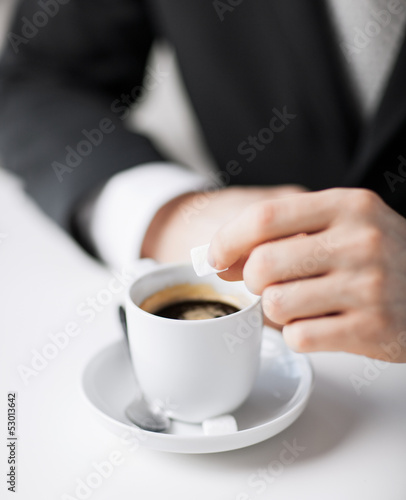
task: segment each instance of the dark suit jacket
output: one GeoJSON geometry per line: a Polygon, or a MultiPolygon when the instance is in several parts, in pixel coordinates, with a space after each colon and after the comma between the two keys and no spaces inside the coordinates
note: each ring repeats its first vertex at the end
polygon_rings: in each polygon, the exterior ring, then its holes
{"type": "Polygon", "coordinates": [[[51,0],[53,8],[43,15],[41,5],[35,0],[22,0],[19,5],[9,35],[0,70],[0,147],[3,165],[25,178],[27,190],[54,219],[66,227],[73,206],[88,192],[118,171],[141,163],[163,159],[147,138],[129,132],[123,126],[121,97],[141,85],[147,56],[153,39],[167,39],[176,51],[183,78],[209,148],[220,170],[237,165],[239,173],[231,177],[231,185],[299,183],[315,190],[337,186],[362,186],[375,190],[393,208],[406,216],[406,166],[399,167],[401,154],[406,156],[406,43],[403,47],[382,103],[370,124],[363,126],[343,69],[343,61],[323,0],[271,0],[220,2],[208,0],[71,0],[64,5],[51,0]],[[59,182],[52,165],[67,165],[67,145],[74,147],[84,139],[83,130],[93,130],[107,116],[114,122],[115,131],[106,135],[90,154],[82,156],[78,165],[59,182]],[[275,113],[293,115],[282,130],[283,120],[275,118],[275,113]]]}

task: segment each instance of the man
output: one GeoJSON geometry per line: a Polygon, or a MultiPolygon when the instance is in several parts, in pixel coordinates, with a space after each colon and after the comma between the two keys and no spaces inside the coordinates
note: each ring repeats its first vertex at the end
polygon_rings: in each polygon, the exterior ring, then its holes
{"type": "Polygon", "coordinates": [[[1,66],[1,149],[5,165],[24,178],[27,190],[51,217],[67,228],[74,222],[108,263],[119,264],[142,255],[164,261],[184,258],[192,246],[212,239],[210,257],[217,268],[230,267],[225,279],[244,279],[250,289],[263,296],[265,315],[282,325],[286,341],[297,350],[343,350],[398,362],[406,362],[406,151],[406,46],[403,42],[406,6],[403,0],[353,2],[341,0],[242,1],[118,0],[111,2],[81,2],[77,0],[20,1],[1,66]],[[123,123],[129,105],[142,86],[146,58],[153,39],[165,38],[175,49],[182,76],[209,150],[229,185],[215,193],[207,193],[204,204],[195,192],[205,187],[204,179],[166,161],[146,138],[126,130],[123,123]]]}

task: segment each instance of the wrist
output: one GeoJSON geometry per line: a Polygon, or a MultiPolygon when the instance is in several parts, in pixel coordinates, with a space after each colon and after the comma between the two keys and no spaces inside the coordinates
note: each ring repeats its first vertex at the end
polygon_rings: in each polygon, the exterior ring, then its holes
{"type": "Polygon", "coordinates": [[[164,261],[177,260],[185,254],[185,248],[182,248],[182,243],[184,239],[182,232],[186,229],[182,223],[181,206],[186,203],[197,193],[191,192],[176,197],[168,202],[160,208],[149,225],[142,244],[141,253],[141,258],[151,258],[160,262],[164,261]]]}

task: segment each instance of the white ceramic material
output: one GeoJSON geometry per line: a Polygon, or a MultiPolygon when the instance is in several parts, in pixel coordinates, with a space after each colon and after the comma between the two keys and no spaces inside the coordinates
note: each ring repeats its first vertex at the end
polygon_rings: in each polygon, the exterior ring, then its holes
{"type": "Polygon", "coordinates": [[[262,315],[260,299],[250,293],[242,282],[234,283],[225,282],[215,275],[203,278],[197,277],[191,265],[174,265],[158,266],[137,279],[130,288],[126,298],[126,311],[131,355],[138,381],[144,395],[148,399],[165,405],[170,417],[187,422],[197,423],[213,417],[234,411],[248,396],[252,388],[259,366],[262,331],[262,315]],[[208,283],[220,294],[238,297],[248,305],[238,312],[223,317],[203,320],[177,320],[160,317],[149,313],[138,307],[149,296],[168,287],[184,283],[208,283]]]}
{"type": "Polygon", "coordinates": [[[238,431],[227,435],[217,436],[205,436],[201,425],[172,421],[169,430],[165,433],[157,433],[139,430],[125,416],[125,407],[136,395],[132,368],[124,342],[114,343],[95,355],[86,366],[82,378],[82,389],[86,400],[97,417],[103,425],[131,446],[144,446],[156,450],[181,453],[210,453],[227,451],[245,447],[265,440],[284,430],[298,418],[307,404],[313,384],[313,372],[307,356],[294,353],[285,346],[280,334],[265,326],[261,354],[260,369],[249,397],[233,414],[237,423],[238,431]]]}

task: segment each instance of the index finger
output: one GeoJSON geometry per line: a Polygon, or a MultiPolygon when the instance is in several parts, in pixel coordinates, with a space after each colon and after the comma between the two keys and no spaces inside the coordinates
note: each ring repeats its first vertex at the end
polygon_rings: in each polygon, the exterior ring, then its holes
{"type": "Polygon", "coordinates": [[[208,256],[211,265],[217,269],[229,268],[245,254],[249,254],[256,246],[268,241],[293,236],[300,233],[315,233],[328,227],[337,211],[337,197],[331,192],[340,190],[333,189],[311,193],[303,193],[284,198],[267,200],[252,204],[248,207],[237,217],[222,227],[214,236],[210,244],[208,256]]]}

